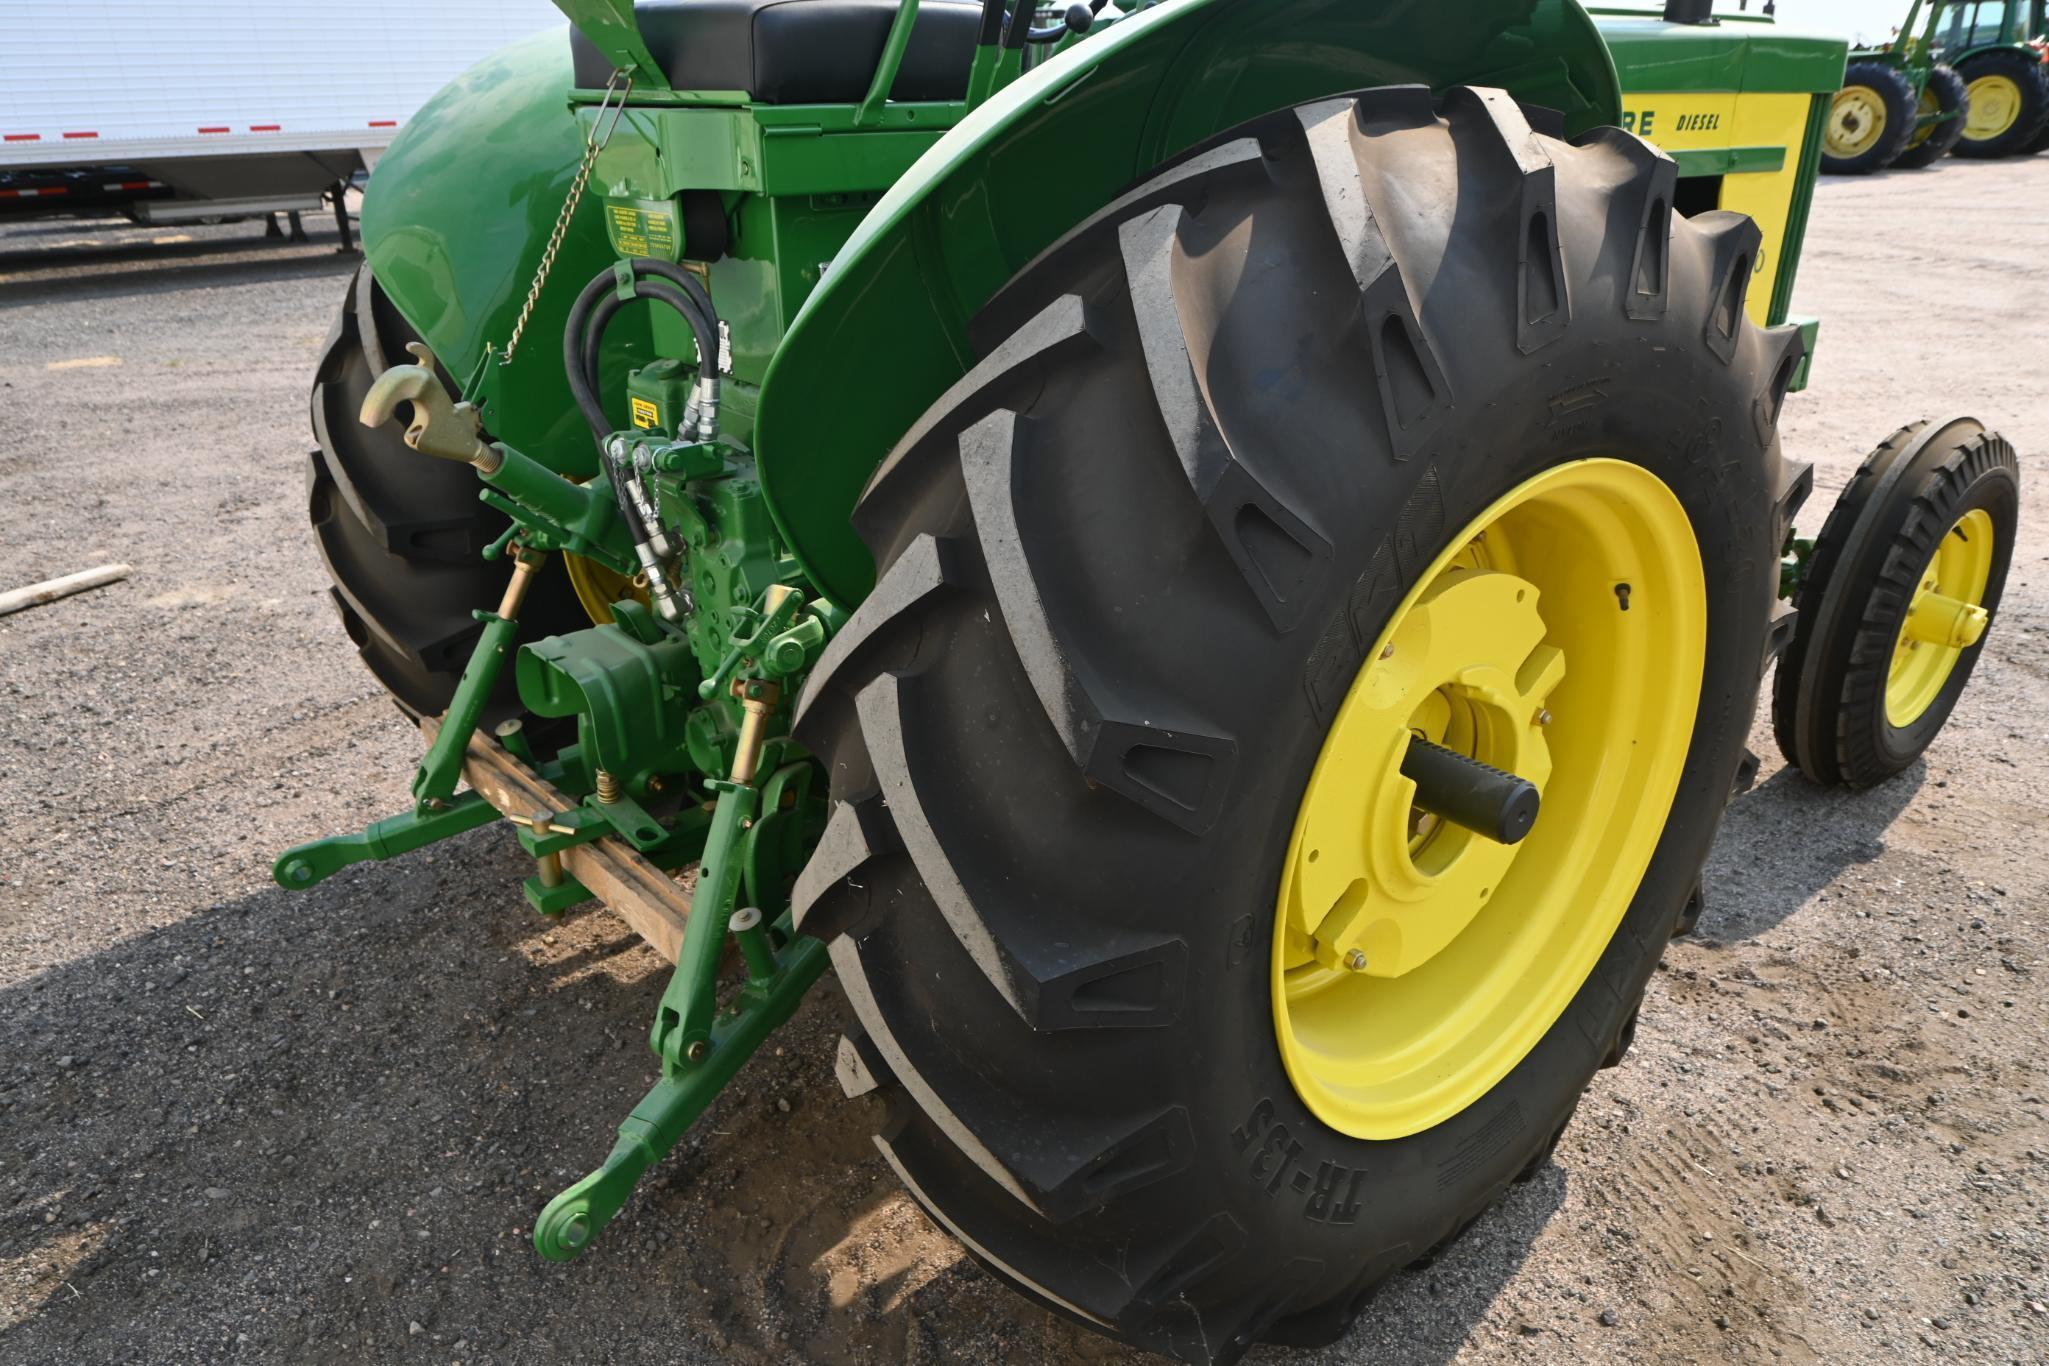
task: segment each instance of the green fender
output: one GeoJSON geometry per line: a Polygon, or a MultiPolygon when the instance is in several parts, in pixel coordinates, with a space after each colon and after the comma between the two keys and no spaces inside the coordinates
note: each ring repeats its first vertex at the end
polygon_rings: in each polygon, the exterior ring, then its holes
{"type": "MultiPolygon", "coordinates": [[[[1031,258],[1160,162],[1227,127],[1291,104],[1353,89],[1396,83],[1489,83],[1564,112],[1574,130],[1620,119],[1620,90],[1606,45],[1576,0],[1172,0],[1079,43],[997,96],[936,144],[864,221],[794,324],[765,379],[755,437],[764,480],[782,535],[819,587],[847,605],[865,596],[874,571],[847,518],[867,477],[918,416],[973,364],[966,322],[1031,258]]],[[[484,366],[488,349],[502,355],[582,155],[582,127],[572,113],[570,43],[560,27],[513,44],[467,71],[421,108],[377,164],[361,219],[367,259],[386,293],[482,414],[490,433],[568,475],[589,476],[596,464],[561,365],[561,333],[577,288],[613,261],[595,193],[580,206],[512,364],[484,366]]],[[[641,316],[629,310],[607,348],[607,375],[651,356],[641,316]]]]}
{"type": "MultiPolygon", "coordinates": [[[[601,194],[585,196],[513,360],[483,385],[472,384],[488,348],[502,354],[582,157],[584,133],[571,109],[571,45],[566,24],[532,35],[483,60],[438,92],[407,124],[374,168],[360,218],[366,259],[388,297],[439,357],[447,373],[482,410],[489,433],[564,473],[585,477],[596,472],[595,451],[571,396],[562,363],[562,338],[570,306],[583,284],[614,261],[603,224],[601,194]]],[[[621,340],[646,360],[646,340],[634,336],[637,312],[621,319],[621,340]]],[[[385,356],[387,366],[408,360],[385,356]]]]}
{"type": "Polygon", "coordinates": [[[849,514],[869,476],[899,438],[977,360],[967,341],[967,322],[1022,266],[1153,168],[1218,132],[1279,108],[1355,89],[1403,83],[1492,85],[1565,113],[1572,132],[1620,119],[1620,89],[1606,45],[1577,0],[1172,0],[1083,41],[1002,92],[939,141],[867,216],[794,322],[765,377],[755,433],[761,475],[778,527],[816,585],[843,604],[857,603],[872,585],[873,561],[850,527],[849,514]]]}

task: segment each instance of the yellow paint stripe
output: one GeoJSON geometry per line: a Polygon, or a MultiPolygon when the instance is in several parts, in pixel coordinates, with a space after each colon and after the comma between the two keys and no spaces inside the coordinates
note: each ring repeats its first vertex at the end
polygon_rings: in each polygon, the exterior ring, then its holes
{"type": "Polygon", "coordinates": [[[89,368],[102,368],[118,366],[123,363],[119,356],[98,356],[71,359],[46,363],[45,370],[56,371],[89,368]]]}

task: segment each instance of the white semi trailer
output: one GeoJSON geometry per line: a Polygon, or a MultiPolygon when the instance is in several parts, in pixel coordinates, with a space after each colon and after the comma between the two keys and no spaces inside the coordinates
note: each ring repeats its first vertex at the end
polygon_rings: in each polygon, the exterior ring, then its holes
{"type": "Polygon", "coordinates": [[[347,241],[344,189],[352,178],[368,170],[411,114],[447,81],[494,49],[562,19],[547,0],[57,0],[0,0],[0,215],[120,212],[148,224],[307,211],[333,202],[347,241]]]}

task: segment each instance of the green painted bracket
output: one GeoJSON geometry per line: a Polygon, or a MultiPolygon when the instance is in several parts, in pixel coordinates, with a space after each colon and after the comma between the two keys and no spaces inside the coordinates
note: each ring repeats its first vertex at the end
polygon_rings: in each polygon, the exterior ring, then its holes
{"type": "Polygon", "coordinates": [[[1799,327],[1803,340],[1803,356],[1788,387],[1790,392],[1801,392],[1809,387],[1818,343],[1820,322],[1817,318],[1796,316],[1787,318],[1788,324],[1799,327]]]}
{"type": "Polygon", "coordinates": [[[919,0],[901,0],[870,87],[857,112],[855,122],[856,127],[868,126],[878,120],[898,75],[910,41],[920,6],[919,0]]]}
{"type": "Polygon", "coordinates": [[[387,860],[498,820],[499,814],[481,794],[469,792],[436,810],[401,814],[379,821],[357,834],[336,836],[300,845],[285,852],[273,866],[273,880],[290,891],[312,887],[343,867],[362,862],[387,860]]]}
{"type": "Polygon", "coordinates": [[[553,0],[557,8],[619,69],[627,73],[637,86],[659,90],[670,89],[668,80],[650,53],[638,29],[633,0],[553,0]]]}
{"type": "Polygon", "coordinates": [[[543,884],[538,876],[530,876],[523,881],[522,891],[531,906],[541,915],[552,917],[561,915],[570,909],[597,898],[575,878],[567,878],[553,887],[543,884]]]}
{"type": "Polygon", "coordinates": [[[1740,147],[1704,150],[1680,151],[1671,154],[1682,178],[1716,175],[1771,174],[1784,170],[1788,150],[1783,147],[1740,147]]]}
{"type": "MultiPolygon", "coordinates": [[[[603,1165],[551,1200],[538,1219],[533,1235],[536,1250],[551,1261],[568,1261],[582,1252],[619,1211],[642,1175],[675,1145],[771,1032],[788,1020],[825,967],[828,953],[820,941],[798,936],[777,955],[773,976],[753,978],[742,991],[735,1010],[719,1020],[709,1036],[709,1048],[700,1062],[670,1068],[619,1127],[619,1139],[603,1165]]],[[[723,944],[725,916],[711,916],[701,895],[688,923],[691,931],[716,919],[720,932],[706,935],[716,951],[723,944]]]]}
{"type": "MultiPolygon", "coordinates": [[[[785,595],[775,607],[765,609],[759,605],[749,609],[732,630],[733,644],[711,675],[700,683],[698,690],[700,698],[707,701],[725,694],[729,684],[751,657],[761,654],[792,628],[798,614],[807,604],[804,592],[794,591],[785,595]]],[[[816,649],[822,650],[824,641],[822,636],[816,641],[816,649]]],[[[800,664],[776,676],[783,676],[803,666],[800,664]]]]}
{"type": "Polygon", "coordinates": [[[501,443],[494,448],[503,456],[499,468],[481,477],[486,486],[478,497],[528,531],[523,540],[534,549],[567,551],[599,560],[617,572],[630,575],[639,569],[608,482],[600,478],[579,485],[512,447],[501,443]]]}

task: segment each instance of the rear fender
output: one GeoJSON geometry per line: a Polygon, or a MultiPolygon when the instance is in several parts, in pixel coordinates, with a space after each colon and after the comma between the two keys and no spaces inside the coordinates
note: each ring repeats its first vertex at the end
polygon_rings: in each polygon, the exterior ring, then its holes
{"type": "Polygon", "coordinates": [[[872,585],[873,563],[848,517],[866,481],[897,440],[977,359],[968,342],[968,321],[1030,260],[1153,168],[1224,129],[1291,105],[1356,89],[1394,84],[1489,84],[1565,114],[1569,132],[1620,120],[1620,89],[1605,43],[1576,0],[1171,0],[1068,49],[984,105],[933,147],[869,214],[793,324],[765,377],[755,433],[760,472],[779,528],[816,585],[842,604],[858,603],[872,585]]]}

